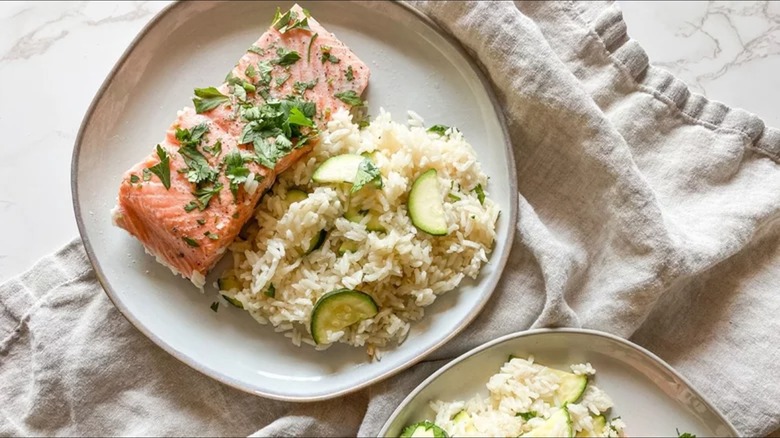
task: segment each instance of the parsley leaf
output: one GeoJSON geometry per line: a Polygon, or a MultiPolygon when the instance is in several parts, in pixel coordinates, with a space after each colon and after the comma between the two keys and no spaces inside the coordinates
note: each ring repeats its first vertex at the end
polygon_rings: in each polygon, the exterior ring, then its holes
{"type": "Polygon", "coordinates": [[[451,128],[447,126],[438,124],[434,125],[427,129],[427,132],[431,133],[435,133],[441,136],[445,136],[446,131],[451,128]]]}
{"type": "Polygon", "coordinates": [[[221,139],[219,139],[210,147],[204,146],[203,149],[207,152],[216,157],[217,157],[221,154],[222,150],[222,146],[221,139]]]}
{"type": "Polygon", "coordinates": [[[305,116],[301,110],[297,106],[290,109],[289,123],[301,126],[313,127],[314,125],[313,121],[309,118],[305,116]]]}
{"type": "Polygon", "coordinates": [[[197,201],[193,201],[199,209],[201,211],[205,210],[208,206],[212,197],[220,192],[223,187],[222,183],[218,183],[213,186],[209,187],[200,187],[192,194],[197,197],[197,201]]]}
{"type": "Polygon", "coordinates": [[[476,194],[481,205],[484,205],[485,195],[483,188],[479,183],[473,190],[476,194]]]}
{"type": "Polygon", "coordinates": [[[263,61],[259,61],[257,65],[258,66],[259,80],[258,82],[264,85],[268,85],[271,80],[271,74],[273,67],[269,61],[265,60],[263,61]]]}
{"type": "Polygon", "coordinates": [[[188,168],[186,174],[187,179],[191,182],[196,184],[200,184],[207,181],[214,181],[219,173],[216,170],[210,167],[208,162],[204,155],[200,153],[194,145],[188,145],[180,148],[179,152],[188,168]]]}
{"type": "Polygon", "coordinates": [[[251,45],[247,50],[249,52],[251,52],[259,55],[263,55],[265,51],[264,49],[259,47],[255,45],[251,45]]]}
{"type": "Polygon", "coordinates": [[[348,66],[346,73],[346,79],[349,81],[353,81],[354,79],[354,74],[352,66],[350,66],[352,65],[348,66]]]}
{"type": "Polygon", "coordinates": [[[193,239],[186,236],[183,236],[182,239],[191,247],[200,247],[200,246],[197,241],[196,241],[193,239]]]}
{"type": "Polygon", "coordinates": [[[131,174],[130,179],[130,183],[132,184],[137,183],[141,180],[140,179],[137,175],[133,174],[131,174]]]}
{"type": "Polygon", "coordinates": [[[533,418],[537,417],[538,413],[535,411],[531,411],[527,412],[521,413],[516,413],[515,417],[521,417],[526,422],[533,418]]]}
{"type": "Polygon", "coordinates": [[[239,151],[233,151],[225,156],[224,161],[226,168],[225,173],[230,183],[230,189],[234,196],[237,196],[238,186],[246,181],[251,171],[244,165],[244,158],[239,151]]]}
{"type": "Polygon", "coordinates": [[[209,87],[207,88],[197,88],[193,91],[196,97],[192,99],[197,113],[200,114],[211,110],[224,103],[229,101],[229,97],[224,95],[214,87],[209,87]]]}
{"type": "Polygon", "coordinates": [[[340,59],[335,56],[331,54],[332,47],[324,45],[320,47],[321,53],[321,63],[325,63],[329,61],[330,62],[335,64],[340,62],[340,59]]]}
{"type": "Polygon", "coordinates": [[[217,234],[213,233],[210,231],[206,231],[204,234],[206,237],[212,240],[218,240],[219,238],[219,236],[217,234]]]}
{"type": "Polygon", "coordinates": [[[202,123],[190,129],[183,129],[177,128],[175,132],[175,137],[182,146],[197,146],[204,140],[203,135],[209,131],[208,125],[206,123],[202,123]]]}
{"type": "Polygon", "coordinates": [[[278,58],[271,61],[272,64],[283,66],[291,65],[297,62],[300,58],[300,54],[296,51],[287,49],[288,48],[280,47],[276,51],[278,58]]]}
{"type": "Polygon", "coordinates": [[[263,294],[271,298],[274,298],[276,290],[274,285],[272,284],[271,284],[266,291],[262,292],[265,293],[263,294]]]}
{"type": "Polygon", "coordinates": [[[308,25],[308,19],[310,16],[307,10],[303,9],[304,17],[299,20],[296,12],[291,9],[282,15],[278,7],[272,23],[272,26],[282,34],[286,33],[288,31],[296,28],[311,31],[308,25]]]}
{"type": "Polygon", "coordinates": [[[218,302],[214,302],[210,305],[210,309],[216,313],[218,310],[219,306],[219,302],[217,301],[218,302]]]}
{"type": "Polygon", "coordinates": [[[151,172],[158,176],[158,177],[166,189],[170,189],[170,160],[168,155],[166,151],[158,144],[156,148],[157,154],[160,159],[159,163],[147,169],[151,172]]]}
{"type": "Polygon", "coordinates": [[[379,169],[370,159],[366,158],[360,162],[353,185],[351,189],[351,194],[356,192],[372,181],[377,188],[382,188],[382,177],[379,169]]]}
{"type": "Polygon", "coordinates": [[[293,86],[294,91],[299,94],[303,94],[307,90],[313,89],[318,83],[318,78],[316,78],[309,82],[296,81],[293,86]]]}
{"type": "Polygon", "coordinates": [[[314,42],[318,36],[317,32],[316,34],[315,32],[310,39],[307,51],[307,63],[311,62],[310,61],[311,53],[311,49],[313,45],[314,42]]]}
{"type": "Polygon", "coordinates": [[[266,139],[255,139],[254,144],[254,148],[258,163],[270,168],[274,168],[277,162],[292,150],[292,143],[283,135],[281,134],[272,140],[274,141],[272,142],[266,139]]]}
{"type": "Polygon", "coordinates": [[[359,106],[364,103],[354,90],[349,90],[343,92],[334,94],[334,96],[343,102],[349,105],[354,106],[359,106]]]}

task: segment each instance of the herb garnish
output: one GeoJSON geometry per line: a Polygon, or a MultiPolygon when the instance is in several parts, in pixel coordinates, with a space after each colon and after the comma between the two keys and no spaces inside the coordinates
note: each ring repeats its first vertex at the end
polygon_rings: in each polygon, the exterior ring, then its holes
{"type": "Polygon", "coordinates": [[[198,247],[200,246],[197,241],[196,241],[193,239],[186,236],[183,236],[182,238],[185,242],[188,245],[192,247],[198,247]]]}
{"type": "Polygon", "coordinates": [[[205,146],[203,148],[206,152],[210,153],[212,156],[217,157],[220,155],[222,150],[222,146],[221,139],[218,139],[211,147],[205,146]]]}
{"type": "Polygon", "coordinates": [[[130,179],[130,183],[133,184],[137,183],[141,180],[140,179],[137,175],[133,174],[131,174],[130,179]]]}
{"type": "Polygon", "coordinates": [[[473,190],[476,194],[481,205],[484,205],[485,195],[483,188],[479,183],[473,190]]]}
{"type": "Polygon", "coordinates": [[[272,65],[271,65],[270,61],[265,60],[259,61],[257,65],[258,67],[259,78],[258,82],[264,85],[268,85],[271,80],[271,73],[273,69],[272,65]]]}
{"type": "Polygon", "coordinates": [[[354,74],[352,66],[350,66],[352,65],[348,66],[346,73],[346,79],[349,81],[353,81],[354,79],[354,74]]]}
{"type": "Polygon", "coordinates": [[[218,310],[219,306],[219,302],[217,301],[218,302],[214,302],[210,305],[210,309],[216,313],[218,310]]]}
{"type": "Polygon", "coordinates": [[[277,87],[279,87],[287,81],[291,76],[290,74],[283,74],[283,75],[276,78],[275,81],[277,87]]]}
{"type": "Polygon", "coordinates": [[[315,40],[318,36],[317,32],[316,34],[315,32],[310,39],[307,51],[307,63],[311,62],[310,61],[311,53],[311,49],[315,40]]]}
{"type": "Polygon", "coordinates": [[[351,189],[351,194],[356,192],[372,181],[377,188],[382,188],[382,180],[380,170],[370,159],[366,158],[360,162],[353,185],[351,189]]]}
{"type": "Polygon", "coordinates": [[[189,144],[180,148],[179,149],[179,153],[184,160],[187,166],[186,177],[191,182],[199,185],[205,182],[214,181],[218,174],[217,170],[210,167],[208,162],[204,155],[198,151],[195,145],[189,144]]]}
{"type": "Polygon", "coordinates": [[[152,178],[151,177],[152,174],[148,168],[144,168],[142,172],[142,177],[143,181],[148,181],[152,178]]]}
{"type": "Polygon", "coordinates": [[[253,143],[256,161],[266,167],[273,168],[278,160],[287,154],[293,147],[291,139],[298,138],[297,146],[304,144],[300,141],[308,140],[308,136],[301,131],[301,127],[314,127],[312,119],[316,111],[315,103],[296,99],[287,99],[279,101],[270,101],[259,107],[246,108],[242,113],[242,118],[248,122],[244,127],[239,142],[242,144],[253,143]]]}
{"type": "Polygon", "coordinates": [[[190,201],[189,203],[184,206],[184,210],[189,213],[197,208],[198,208],[198,204],[194,201],[190,201]]]}
{"type": "Polygon", "coordinates": [[[256,76],[257,75],[257,71],[254,67],[254,66],[250,64],[245,70],[245,72],[244,72],[247,77],[252,78],[256,76]]]}
{"type": "Polygon", "coordinates": [[[156,147],[157,154],[161,161],[157,164],[148,168],[148,170],[158,176],[158,177],[166,189],[170,189],[171,182],[170,181],[170,160],[168,155],[166,151],[158,144],[156,147]]]}
{"type": "Polygon", "coordinates": [[[249,52],[251,52],[259,55],[263,55],[265,51],[264,50],[264,49],[259,47],[255,45],[251,45],[247,50],[249,52]]]}
{"type": "Polygon", "coordinates": [[[530,411],[528,412],[518,413],[514,416],[523,418],[523,420],[527,422],[527,421],[538,416],[538,413],[535,411],[530,411]]]}
{"type": "Polygon", "coordinates": [[[296,81],[293,86],[294,91],[299,94],[304,94],[306,90],[309,90],[314,88],[318,82],[318,78],[315,78],[313,81],[307,82],[296,81]]]}
{"type": "Polygon", "coordinates": [[[197,219],[196,222],[200,225],[205,225],[206,221],[205,219],[201,218],[199,219],[197,219]]]}
{"type": "Polygon", "coordinates": [[[332,47],[325,45],[320,47],[321,53],[321,63],[331,62],[335,64],[340,62],[339,58],[331,54],[332,47]]]}
{"type": "Polygon", "coordinates": [[[196,97],[192,99],[197,113],[200,114],[211,110],[228,101],[229,101],[229,97],[224,95],[214,87],[209,87],[207,88],[197,88],[193,91],[196,97]]]}
{"type": "Polygon", "coordinates": [[[363,102],[356,92],[353,90],[349,90],[343,92],[334,94],[334,96],[343,102],[349,105],[354,106],[359,106],[363,104],[363,102]]]}
{"type": "Polygon", "coordinates": [[[296,12],[291,9],[284,14],[281,14],[281,10],[278,7],[271,25],[282,34],[286,33],[288,31],[296,28],[311,31],[308,25],[308,19],[310,16],[309,10],[303,9],[303,18],[299,20],[296,12]]]}
{"type": "Polygon", "coordinates": [[[275,294],[276,290],[274,285],[272,284],[270,284],[266,291],[262,292],[265,293],[263,294],[271,298],[275,298],[275,294]]]}
{"type": "Polygon", "coordinates": [[[219,236],[217,234],[213,233],[210,231],[206,231],[204,234],[206,237],[212,240],[218,240],[219,238],[219,236]]]}
{"type": "Polygon", "coordinates": [[[280,47],[276,51],[278,58],[271,61],[272,64],[283,66],[291,65],[297,62],[300,58],[300,54],[296,51],[287,49],[288,48],[280,47]]]}
{"type": "Polygon", "coordinates": [[[215,185],[208,187],[200,187],[192,194],[197,197],[196,204],[200,211],[205,210],[208,206],[213,196],[218,194],[224,186],[220,183],[216,183],[215,185]]]}
{"type": "Polygon", "coordinates": [[[431,133],[435,133],[441,136],[445,136],[446,131],[451,128],[447,126],[438,124],[434,125],[427,129],[427,132],[431,133]]]}
{"type": "Polygon", "coordinates": [[[224,161],[226,168],[225,172],[226,176],[230,182],[230,189],[234,196],[237,196],[238,186],[246,181],[251,171],[245,166],[245,159],[239,151],[233,151],[225,156],[224,161]]]}

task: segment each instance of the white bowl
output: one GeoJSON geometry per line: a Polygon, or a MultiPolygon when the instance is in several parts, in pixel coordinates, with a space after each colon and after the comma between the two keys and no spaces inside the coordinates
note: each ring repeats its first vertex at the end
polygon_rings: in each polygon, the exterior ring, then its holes
{"type": "MultiPolygon", "coordinates": [[[[414,326],[405,343],[387,352],[380,362],[369,362],[363,349],[337,345],[322,353],[308,346],[296,347],[270,327],[260,326],[247,313],[224,306],[216,314],[208,308],[216,296],[213,289],[202,295],[188,282],[175,276],[144,253],[139,242],[111,224],[109,210],[114,206],[122,172],[151,152],[181,107],[189,105],[193,88],[219,84],[248,46],[266,29],[277,6],[288,7],[292,4],[264,2],[177,2],[157,15],[129,47],[98,92],[84,120],[75,145],[72,167],[74,205],[80,232],[98,278],[117,308],[152,341],[185,363],[217,380],[243,390],[277,399],[304,401],[326,399],[354,391],[406,368],[445,343],[475,318],[493,292],[506,261],[513,239],[517,207],[517,192],[514,163],[501,112],[482,74],[458,45],[441,33],[437,27],[409,7],[398,3],[374,2],[354,3],[300,2],[312,15],[356,52],[372,70],[367,96],[373,116],[383,107],[402,121],[408,109],[418,112],[430,125],[440,123],[458,127],[473,145],[490,180],[489,193],[502,209],[495,248],[478,281],[468,283],[444,296],[426,310],[427,316],[414,326]]],[[[218,271],[207,279],[211,285],[218,271]]]]}

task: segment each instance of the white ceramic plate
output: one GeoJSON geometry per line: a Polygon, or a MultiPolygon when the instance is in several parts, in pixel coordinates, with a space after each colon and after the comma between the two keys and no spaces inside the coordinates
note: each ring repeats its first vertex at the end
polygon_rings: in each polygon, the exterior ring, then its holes
{"type": "MultiPolygon", "coordinates": [[[[484,170],[491,178],[488,190],[502,210],[495,249],[480,278],[443,296],[427,310],[424,320],[414,325],[406,343],[387,352],[380,362],[370,363],[363,349],[337,345],[322,353],[307,347],[296,347],[269,327],[259,325],[245,312],[222,305],[217,314],[208,309],[216,296],[212,289],[201,295],[189,282],[175,276],[144,253],[140,244],[123,231],[111,225],[109,210],[114,206],[122,172],[152,151],[181,107],[189,105],[193,88],[219,84],[247,47],[265,31],[277,6],[289,8],[292,2],[195,2],[176,3],[159,14],[129,47],[101,88],[84,120],[75,147],[72,168],[75,211],[86,250],[102,284],[118,309],[143,333],[168,352],[199,371],[234,387],[272,398],[307,401],[330,398],[364,387],[413,364],[455,335],[477,315],[493,291],[504,265],[512,242],[517,207],[514,162],[500,111],[482,75],[462,50],[417,13],[402,4],[381,2],[350,3],[300,2],[325,26],[343,41],[371,67],[371,81],[366,95],[374,116],[382,106],[400,120],[406,120],[406,110],[415,110],[430,124],[440,123],[458,127],[474,146],[484,170]]],[[[213,284],[216,271],[207,279],[213,284]]]]}
{"type": "Polygon", "coordinates": [[[432,400],[465,400],[478,393],[487,396],[486,382],[512,354],[519,357],[534,356],[537,363],[564,370],[571,364],[589,362],[596,369],[595,384],[612,398],[614,403],[610,417],[620,416],[627,425],[626,436],[676,436],[676,429],[700,436],[739,436],[732,425],[681,376],[654,354],[626,340],[601,332],[577,329],[543,329],[510,334],[480,346],[451,361],[419,385],[399,406],[380,431],[379,437],[397,437],[405,426],[426,419],[432,420],[435,416],[428,404],[432,400]]]}

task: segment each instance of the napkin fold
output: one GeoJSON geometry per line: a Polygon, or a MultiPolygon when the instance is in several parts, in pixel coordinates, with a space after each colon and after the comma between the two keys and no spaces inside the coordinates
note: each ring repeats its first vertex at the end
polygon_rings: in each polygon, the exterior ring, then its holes
{"type": "Polygon", "coordinates": [[[420,2],[412,3],[463,44],[489,76],[506,115],[518,169],[519,221],[510,259],[495,294],[478,319],[455,339],[409,370],[366,389],[333,401],[299,404],[262,399],[222,385],[185,366],[150,342],[118,313],[100,287],[78,240],[36,264],[30,271],[0,286],[0,435],[146,435],[375,436],[394,408],[417,384],[450,359],[490,339],[526,328],[572,326],[601,330],[632,339],[662,357],[684,375],[747,436],[765,435],[780,427],[780,317],[780,131],[767,127],[754,115],[696,95],[672,75],[650,65],[644,51],[628,35],[618,6],[608,2],[420,2]]]}

